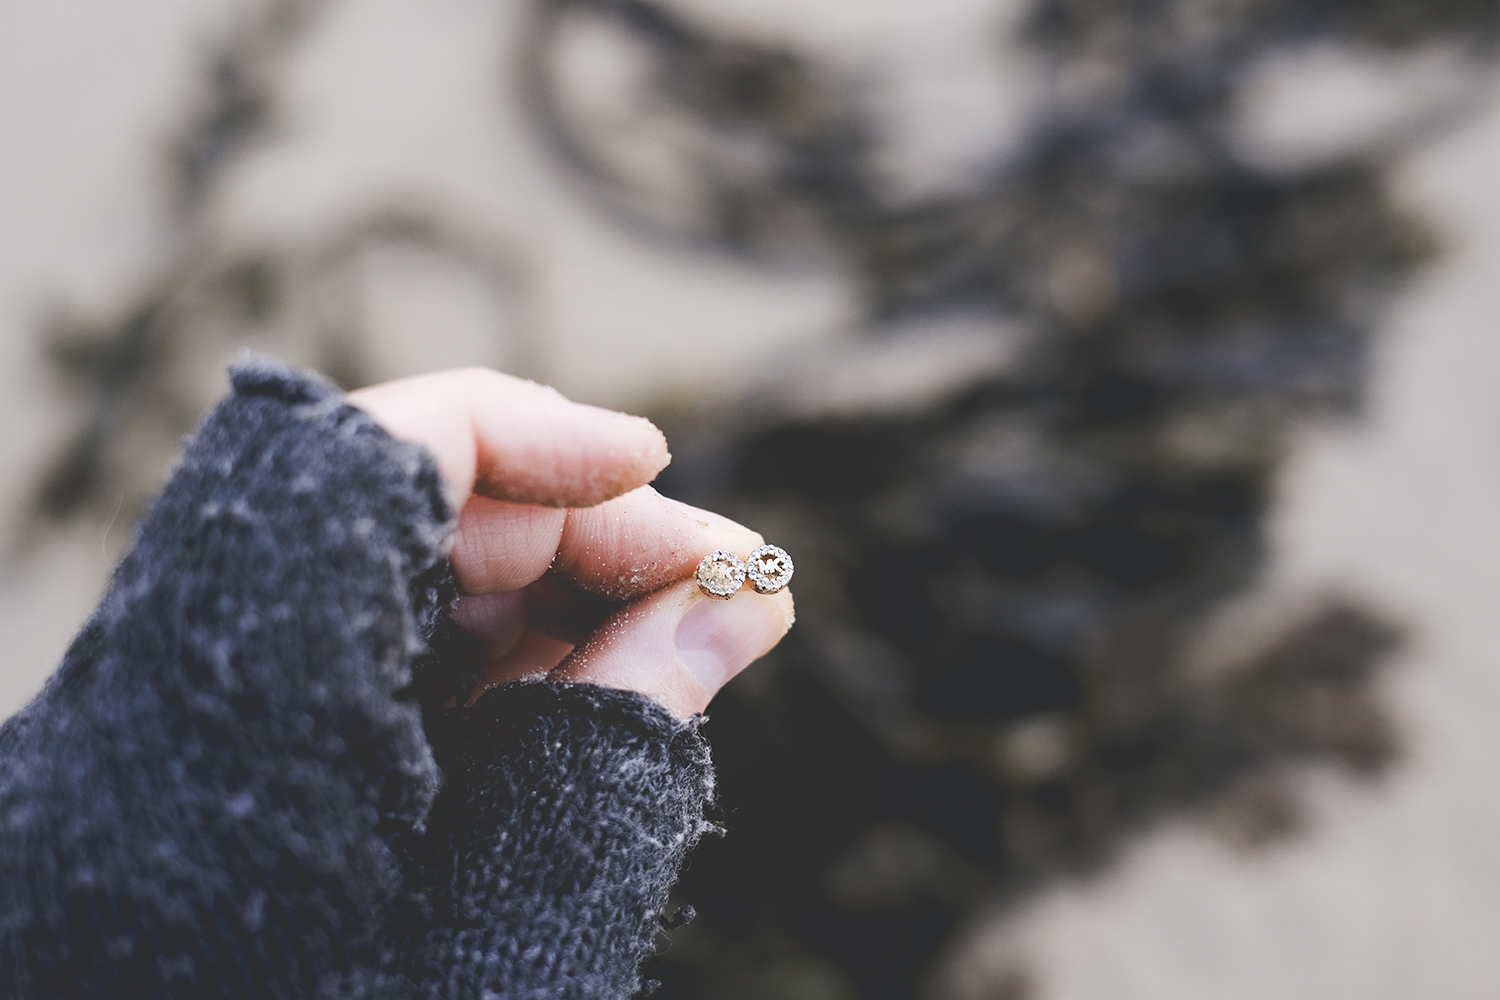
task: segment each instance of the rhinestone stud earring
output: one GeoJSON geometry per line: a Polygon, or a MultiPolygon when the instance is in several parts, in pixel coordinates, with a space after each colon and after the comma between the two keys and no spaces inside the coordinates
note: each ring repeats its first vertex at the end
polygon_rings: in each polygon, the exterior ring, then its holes
{"type": "Polygon", "coordinates": [[[748,559],[746,572],[757,593],[766,594],[776,593],[786,587],[793,575],[794,568],[792,559],[785,550],[777,546],[768,544],[760,546],[751,552],[748,559]]]}
{"type": "Polygon", "coordinates": [[[747,565],[732,553],[722,550],[715,550],[703,558],[696,571],[696,579],[701,589],[707,594],[724,599],[732,597],[743,585],[747,576],[747,565]]]}

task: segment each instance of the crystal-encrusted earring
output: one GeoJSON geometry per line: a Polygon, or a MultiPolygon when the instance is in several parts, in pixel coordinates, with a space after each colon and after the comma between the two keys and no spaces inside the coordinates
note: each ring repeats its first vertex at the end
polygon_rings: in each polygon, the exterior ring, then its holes
{"type": "Polygon", "coordinates": [[[696,579],[701,589],[707,594],[724,599],[732,597],[743,585],[747,576],[747,564],[729,551],[717,550],[710,553],[701,560],[696,572],[696,579]]]}
{"type": "Polygon", "coordinates": [[[773,594],[785,588],[792,577],[794,570],[793,561],[785,550],[777,546],[767,544],[759,547],[751,552],[747,561],[746,572],[757,593],[766,594],[773,594]]]}

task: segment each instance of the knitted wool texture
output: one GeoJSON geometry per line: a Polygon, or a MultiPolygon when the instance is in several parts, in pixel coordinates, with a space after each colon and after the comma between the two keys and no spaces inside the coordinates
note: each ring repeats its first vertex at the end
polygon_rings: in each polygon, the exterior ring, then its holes
{"type": "Polygon", "coordinates": [[[440,476],[425,449],[393,440],[325,383],[261,361],[234,370],[234,393],[208,419],[143,523],[105,598],[40,696],[0,729],[0,997],[243,997],[624,998],[639,989],[638,964],[653,949],[662,907],[685,853],[706,829],[703,810],[713,791],[708,752],[696,728],[636,694],[584,686],[507,685],[464,710],[439,707],[478,667],[446,620],[456,592],[445,556],[455,522],[440,476]]]}

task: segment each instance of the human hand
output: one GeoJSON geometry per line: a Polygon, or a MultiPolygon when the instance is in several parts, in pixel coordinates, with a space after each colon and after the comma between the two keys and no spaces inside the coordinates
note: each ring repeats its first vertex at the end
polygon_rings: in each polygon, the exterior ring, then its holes
{"type": "Polygon", "coordinates": [[[419,443],[431,451],[461,510],[451,560],[463,594],[455,621],[484,642],[490,657],[480,688],[534,676],[639,691],[683,718],[702,711],[721,686],[778,642],[794,620],[791,594],[759,595],[747,588],[727,602],[701,594],[691,576],[702,556],[718,548],[744,554],[763,543],[761,535],[725,518],[663,497],[646,485],[670,460],[662,433],[645,419],[571,402],[555,390],[485,369],[464,369],[408,378],[356,391],[347,398],[395,437],[419,443]]]}

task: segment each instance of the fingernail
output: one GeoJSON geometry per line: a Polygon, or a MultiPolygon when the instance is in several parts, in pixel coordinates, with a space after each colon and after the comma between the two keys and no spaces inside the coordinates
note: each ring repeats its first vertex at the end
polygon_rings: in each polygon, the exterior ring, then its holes
{"type": "Polygon", "coordinates": [[[791,625],[781,604],[771,598],[751,593],[743,593],[728,601],[708,598],[700,599],[682,618],[675,633],[674,642],[679,655],[690,671],[710,695],[775,644],[791,625]]]}

